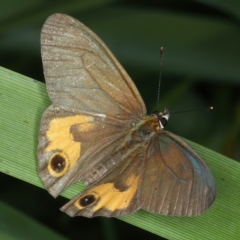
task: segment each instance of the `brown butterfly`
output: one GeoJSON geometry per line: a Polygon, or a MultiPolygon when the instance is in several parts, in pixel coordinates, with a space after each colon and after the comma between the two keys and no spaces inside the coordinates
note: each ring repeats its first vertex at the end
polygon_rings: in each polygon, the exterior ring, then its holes
{"type": "Polygon", "coordinates": [[[41,38],[41,52],[47,88],[52,104],[43,114],[40,128],[38,152],[39,164],[39,173],[46,187],[51,194],[56,197],[71,184],[83,180],[88,188],[60,209],[71,216],[79,215],[88,217],[103,216],[109,217],[116,216],[125,216],[142,209],[155,213],[166,215],[189,216],[199,215],[211,206],[216,197],[216,186],[212,173],[202,158],[185,142],[179,137],[163,129],[169,117],[169,111],[157,112],[147,116],[145,105],[136,87],[126,72],[103,42],[89,29],[79,21],[65,14],[54,14],[47,19],[42,29],[41,38]]]}

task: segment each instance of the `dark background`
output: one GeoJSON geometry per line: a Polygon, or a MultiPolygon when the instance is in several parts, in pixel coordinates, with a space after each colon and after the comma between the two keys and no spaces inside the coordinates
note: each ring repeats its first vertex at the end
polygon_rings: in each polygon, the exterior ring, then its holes
{"type": "MultiPolygon", "coordinates": [[[[10,0],[0,6],[0,65],[4,67],[40,81],[44,81],[40,52],[40,34],[42,25],[48,16],[56,12],[66,13],[80,20],[97,34],[106,43],[129,74],[138,88],[146,104],[149,114],[157,108],[157,91],[159,75],[160,46],[164,47],[161,89],[160,94],[160,109],[166,107],[171,111],[177,111],[214,106],[214,111],[208,112],[203,111],[178,114],[171,116],[167,129],[183,137],[191,140],[236,160],[240,160],[240,98],[239,94],[240,86],[240,29],[239,25],[240,9],[240,0],[222,2],[218,1],[132,1],[94,0],[82,1],[60,0],[44,1],[10,0]]],[[[59,207],[63,205],[67,200],[61,197],[55,200],[46,191],[0,173],[0,182],[5,184],[1,184],[1,201],[5,202],[31,217],[41,222],[68,238],[73,239],[83,238],[88,239],[160,239],[159,237],[116,219],[97,218],[93,219],[79,218],[71,218],[59,211],[59,207]]]]}

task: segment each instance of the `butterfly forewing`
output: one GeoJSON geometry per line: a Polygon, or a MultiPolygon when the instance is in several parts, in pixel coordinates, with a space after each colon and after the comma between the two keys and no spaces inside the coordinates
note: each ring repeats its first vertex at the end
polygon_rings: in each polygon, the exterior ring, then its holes
{"type": "Polygon", "coordinates": [[[61,108],[50,106],[45,112],[42,118],[39,136],[38,154],[39,162],[39,171],[42,179],[50,193],[55,197],[59,195],[67,186],[84,178],[85,175],[94,167],[106,158],[106,156],[109,156],[120,147],[130,129],[129,124],[126,124],[125,120],[114,119],[106,116],[105,117],[92,114],[77,114],[71,111],[67,111],[61,108]],[[64,157],[66,160],[63,171],[56,172],[52,171],[52,165],[51,163],[54,156],[64,157]]]}
{"type": "Polygon", "coordinates": [[[145,105],[137,89],[131,79],[106,46],[91,30],[77,20],[69,16],[62,14],[54,14],[47,19],[42,29],[41,38],[41,51],[45,77],[49,96],[55,105],[88,112],[95,112],[130,119],[132,115],[140,116],[145,115],[146,111],[145,105]]]}

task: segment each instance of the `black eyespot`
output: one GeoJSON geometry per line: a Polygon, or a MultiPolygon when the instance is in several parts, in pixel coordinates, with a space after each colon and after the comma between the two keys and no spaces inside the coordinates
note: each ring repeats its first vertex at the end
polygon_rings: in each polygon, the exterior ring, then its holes
{"type": "Polygon", "coordinates": [[[159,120],[161,123],[164,128],[166,126],[168,121],[167,120],[166,118],[162,117],[160,118],[159,119],[159,120]]]}
{"type": "Polygon", "coordinates": [[[66,165],[66,161],[60,154],[56,154],[52,159],[51,162],[51,166],[52,170],[56,172],[57,173],[59,173],[63,171],[66,165]]]}
{"type": "Polygon", "coordinates": [[[87,195],[85,196],[79,200],[79,205],[83,207],[85,207],[91,204],[96,201],[96,199],[94,195],[87,195]]]}

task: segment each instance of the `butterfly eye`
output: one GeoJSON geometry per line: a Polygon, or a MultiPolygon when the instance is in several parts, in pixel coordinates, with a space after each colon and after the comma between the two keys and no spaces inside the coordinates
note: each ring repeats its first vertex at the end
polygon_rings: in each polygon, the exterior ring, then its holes
{"type": "Polygon", "coordinates": [[[168,121],[165,117],[161,117],[159,118],[158,119],[159,123],[162,129],[163,128],[168,125],[167,124],[168,121]]]}
{"type": "Polygon", "coordinates": [[[153,112],[153,116],[154,115],[157,117],[159,124],[162,130],[167,124],[168,120],[170,116],[170,111],[169,113],[168,108],[167,110],[165,107],[164,112],[159,112],[157,111],[153,112]]]}

